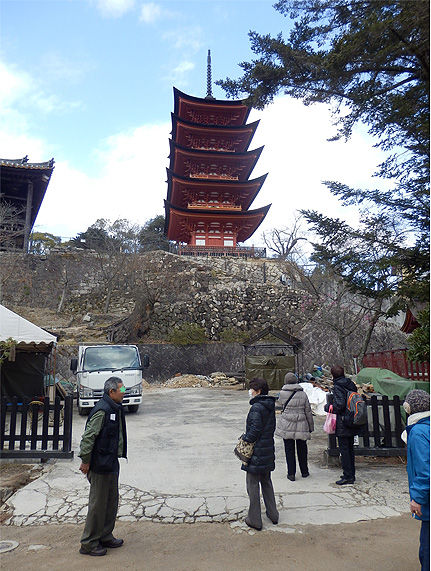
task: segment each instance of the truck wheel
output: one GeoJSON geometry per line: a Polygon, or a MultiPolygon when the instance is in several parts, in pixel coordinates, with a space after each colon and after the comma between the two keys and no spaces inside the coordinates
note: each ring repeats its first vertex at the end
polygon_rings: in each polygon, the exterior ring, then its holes
{"type": "Polygon", "coordinates": [[[128,405],[128,411],[131,413],[136,413],[138,411],[139,407],[139,405],[128,405]]]}
{"type": "Polygon", "coordinates": [[[89,412],[90,409],[86,407],[84,408],[79,406],[79,400],[77,400],[77,404],[78,412],[80,416],[88,416],[89,412]]]}

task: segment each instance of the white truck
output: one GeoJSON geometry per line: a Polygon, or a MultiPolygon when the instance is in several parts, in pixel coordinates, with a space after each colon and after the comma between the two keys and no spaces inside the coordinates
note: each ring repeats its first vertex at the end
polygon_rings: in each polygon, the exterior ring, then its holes
{"type": "Polygon", "coordinates": [[[78,352],[78,358],[72,358],[70,368],[77,376],[77,405],[79,414],[83,416],[89,413],[92,408],[103,395],[105,381],[110,377],[114,376],[121,379],[126,390],[124,396],[123,405],[127,405],[130,412],[137,412],[142,400],[142,370],[149,365],[149,358],[145,354],[142,365],[137,345],[80,345],[78,352]]]}

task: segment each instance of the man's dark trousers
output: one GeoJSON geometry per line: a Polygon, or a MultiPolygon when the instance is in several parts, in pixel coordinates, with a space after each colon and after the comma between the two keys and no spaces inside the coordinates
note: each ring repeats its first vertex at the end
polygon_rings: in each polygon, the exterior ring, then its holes
{"type": "Polygon", "coordinates": [[[354,436],[339,436],[338,439],[339,449],[341,457],[341,463],[343,470],[343,475],[345,479],[351,480],[355,480],[355,469],[354,446],[354,436]]]}
{"type": "Polygon", "coordinates": [[[421,571],[429,571],[430,567],[430,521],[423,520],[421,525],[420,540],[419,558],[421,563],[421,571]]]}
{"type": "Polygon", "coordinates": [[[119,497],[118,488],[118,472],[104,474],[100,474],[90,471],[87,476],[90,483],[90,488],[88,510],[85,527],[81,539],[82,548],[89,551],[98,546],[100,541],[110,541],[113,537],[112,532],[114,528],[117,514],[119,497]]]}

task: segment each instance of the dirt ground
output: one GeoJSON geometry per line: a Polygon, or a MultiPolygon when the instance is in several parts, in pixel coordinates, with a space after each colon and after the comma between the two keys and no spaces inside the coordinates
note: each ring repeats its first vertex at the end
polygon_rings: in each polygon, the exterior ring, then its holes
{"type": "Polygon", "coordinates": [[[19,545],[16,549],[1,556],[1,570],[74,570],[80,567],[111,570],[120,569],[155,571],[246,571],[254,570],[343,571],[347,569],[415,571],[419,569],[418,554],[420,523],[406,516],[340,525],[308,526],[301,528],[302,533],[288,534],[273,532],[263,532],[252,534],[235,532],[228,524],[167,524],[118,522],[115,529],[116,536],[125,538],[125,544],[122,548],[110,550],[106,556],[100,558],[84,556],[78,553],[82,525],[16,527],[2,526],[0,538],[18,541],[19,545]],[[46,546],[37,550],[28,550],[31,545],[46,546]]]}

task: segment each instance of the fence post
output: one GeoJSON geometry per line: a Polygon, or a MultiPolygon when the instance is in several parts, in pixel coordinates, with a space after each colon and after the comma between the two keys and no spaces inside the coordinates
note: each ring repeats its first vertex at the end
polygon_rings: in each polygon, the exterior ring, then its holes
{"type": "Polygon", "coordinates": [[[16,431],[16,427],[17,407],[18,405],[17,400],[18,400],[16,396],[12,398],[12,404],[10,420],[9,429],[9,449],[15,449],[16,431]]]}
{"type": "Polygon", "coordinates": [[[72,423],[73,401],[73,397],[69,395],[65,397],[64,406],[63,432],[63,452],[68,452],[71,450],[72,428],[72,423]]]}
{"type": "Polygon", "coordinates": [[[47,396],[44,400],[43,416],[42,427],[42,433],[41,450],[47,450],[48,446],[48,434],[49,420],[50,400],[47,396]]]}

